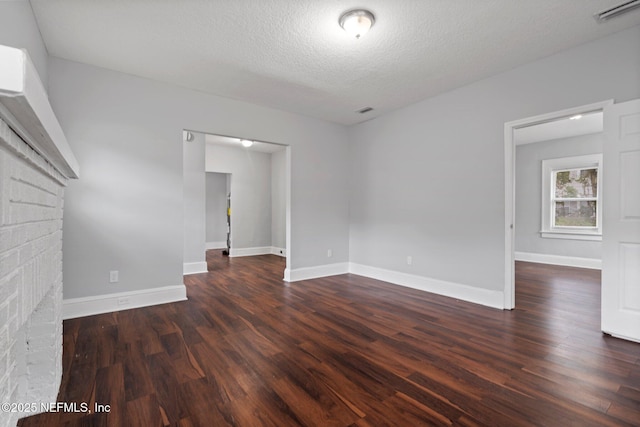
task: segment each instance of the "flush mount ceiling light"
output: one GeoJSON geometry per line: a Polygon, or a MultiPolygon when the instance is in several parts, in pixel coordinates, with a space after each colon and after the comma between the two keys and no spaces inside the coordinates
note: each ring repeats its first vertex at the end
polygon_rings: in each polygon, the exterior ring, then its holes
{"type": "Polygon", "coordinates": [[[252,146],[253,145],[253,141],[249,140],[242,140],[240,141],[242,145],[242,146],[248,148],[252,146]]]}
{"type": "Polygon", "coordinates": [[[368,32],[375,22],[375,17],[371,12],[361,9],[346,11],[340,18],[339,21],[340,26],[349,34],[358,39],[363,35],[368,32]]]}

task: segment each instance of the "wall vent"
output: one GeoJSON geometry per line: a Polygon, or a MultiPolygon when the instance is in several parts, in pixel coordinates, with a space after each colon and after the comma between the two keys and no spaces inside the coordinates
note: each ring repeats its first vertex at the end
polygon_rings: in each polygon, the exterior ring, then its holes
{"type": "Polygon", "coordinates": [[[616,6],[600,12],[594,15],[595,20],[599,23],[602,23],[610,19],[631,11],[636,9],[640,7],[640,0],[633,0],[624,2],[616,6]]]}
{"type": "Polygon", "coordinates": [[[372,107],[365,107],[357,111],[358,113],[363,114],[367,113],[374,110],[373,109],[372,107]]]}

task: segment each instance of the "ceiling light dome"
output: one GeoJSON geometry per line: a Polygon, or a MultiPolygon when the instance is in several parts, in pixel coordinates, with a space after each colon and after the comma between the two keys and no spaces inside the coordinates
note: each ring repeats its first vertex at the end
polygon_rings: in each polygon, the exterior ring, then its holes
{"type": "Polygon", "coordinates": [[[252,146],[253,145],[253,141],[249,140],[241,140],[241,144],[245,147],[248,148],[252,146]]]}
{"type": "Polygon", "coordinates": [[[358,9],[345,12],[340,18],[339,23],[342,28],[349,34],[358,39],[363,35],[368,32],[375,22],[375,18],[373,14],[367,10],[358,9]]]}

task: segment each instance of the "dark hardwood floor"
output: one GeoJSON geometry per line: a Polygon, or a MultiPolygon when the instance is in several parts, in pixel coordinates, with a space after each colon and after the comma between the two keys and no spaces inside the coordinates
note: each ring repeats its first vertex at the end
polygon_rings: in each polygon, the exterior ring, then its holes
{"type": "Polygon", "coordinates": [[[156,426],[167,425],[190,426],[408,426],[431,425],[481,426],[611,426],[640,425],[640,345],[605,336],[600,333],[600,275],[598,271],[517,262],[517,310],[496,310],[352,275],[344,275],[289,284],[281,281],[285,260],[273,255],[230,259],[210,251],[208,258],[210,273],[184,277],[190,301],[64,321],[64,374],[58,401],[110,404],[110,413],[48,413],[22,419],[20,426],[156,426]]]}

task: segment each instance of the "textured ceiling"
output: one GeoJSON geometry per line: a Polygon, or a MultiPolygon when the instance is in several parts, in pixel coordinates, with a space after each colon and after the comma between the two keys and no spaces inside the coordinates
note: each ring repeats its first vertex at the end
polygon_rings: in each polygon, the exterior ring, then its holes
{"type": "Polygon", "coordinates": [[[600,25],[592,15],[623,0],[324,0],[112,0],[30,0],[46,46],[51,55],[236,99],[345,124],[353,124],[477,80],[640,23],[640,9],[600,25]],[[376,15],[376,24],[361,40],[349,37],[338,25],[338,18],[345,10],[364,5],[376,15]],[[371,113],[359,114],[355,111],[368,106],[375,108],[371,113]]]}

